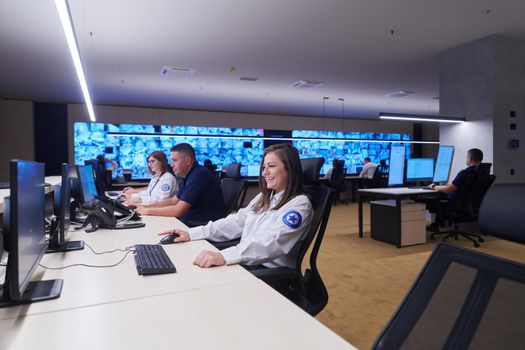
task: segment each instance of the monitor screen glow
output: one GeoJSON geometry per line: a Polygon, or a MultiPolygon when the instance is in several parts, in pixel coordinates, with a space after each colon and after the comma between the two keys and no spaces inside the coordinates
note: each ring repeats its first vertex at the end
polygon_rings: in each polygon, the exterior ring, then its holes
{"type": "Polygon", "coordinates": [[[436,162],[435,170],[433,180],[434,183],[443,182],[448,182],[450,173],[454,152],[454,146],[439,146],[438,154],[436,162]]]}
{"type": "Polygon", "coordinates": [[[405,155],[406,151],[405,146],[401,145],[394,145],[391,147],[390,158],[389,173],[388,182],[388,186],[398,186],[403,185],[404,181],[404,177],[405,155]]]}
{"type": "Polygon", "coordinates": [[[408,182],[415,181],[419,181],[430,180],[433,178],[434,170],[434,158],[412,158],[407,160],[407,165],[406,178],[408,182]]]}

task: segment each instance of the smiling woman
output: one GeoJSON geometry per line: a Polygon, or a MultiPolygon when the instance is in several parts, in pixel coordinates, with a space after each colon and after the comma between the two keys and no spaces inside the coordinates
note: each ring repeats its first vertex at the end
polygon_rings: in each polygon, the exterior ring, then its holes
{"type": "MultiPolygon", "coordinates": [[[[173,242],[182,242],[191,240],[208,239],[218,242],[240,239],[238,244],[218,252],[202,251],[195,260],[194,264],[203,267],[219,266],[227,264],[239,264],[248,265],[250,269],[256,268],[293,267],[296,261],[299,245],[297,244],[308,230],[312,214],[312,206],[308,198],[303,191],[303,186],[301,166],[297,149],[289,144],[276,144],[265,149],[263,156],[259,179],[259,185],[261,192],[244,208],[226,218],[211,222],[204,226],[192,228],[188,232],[180,230],[175,230],[178,236],[173,242]]],[[[161,234],[172,234],[173,230],[167,230],[161,234]]]]}

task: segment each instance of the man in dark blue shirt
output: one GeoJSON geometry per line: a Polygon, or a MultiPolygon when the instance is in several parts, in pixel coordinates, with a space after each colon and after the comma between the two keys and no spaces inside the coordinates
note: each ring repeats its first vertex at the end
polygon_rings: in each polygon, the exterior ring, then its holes
{"type": "Polygon", "coordinates": [[[192,146],[186,143],[181,143],[171,148],[171,165],[176,176],[184,177],[183,184],[176,196],[156,203],[137,207],[137,212],[146,215],[173,216],[178,218],[187,225],[191,221],[205,222],[217,220],[226,216],[226,212],[222,192],[216,178],[205,168],[197,164],[194,150],[192,146]]]}
{"type": "MultiPolygon", "coordinates": [[[[483,152],[476,148],[474,148],[467,151],[466,162],[467,167],[459,172],[451,183],[444,185],[431,184],[429,187],[435,190],[448,194],[448,201],[447,205],[453,205],[457,199],[458,191],[464,184],[468,176],[476,173],[477,166],[483,161],[483,152]]],[[[429,211],[438,213],[437,214],[435,222],[427,227],[427,230],[437,232],[441,223],[440,215],[439,214],[442,208],[439,205],[439,201],[437,206],[429,205],[428,207],[429,211]]]]}

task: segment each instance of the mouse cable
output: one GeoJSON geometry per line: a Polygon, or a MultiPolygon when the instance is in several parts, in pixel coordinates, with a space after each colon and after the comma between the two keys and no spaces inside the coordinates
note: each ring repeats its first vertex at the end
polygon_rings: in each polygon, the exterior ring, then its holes
{"type": "Polygon", "coordinates": [[[95,251],[92,247],[85,242],[84,241],[84,245],[88,247],[94,254],[99,255],[105,254],[112,253],[119,251],[122,252],[126,252],[135,246],[130,246],[126,247],[123,249],[118,248],[111,250],[99,252],[95,251]]]}
{"type": "Polygon", "coordinates": [[[68,265],[60,267],[50,267],[43,265],[39,263],[39,266],[46,269],[51,270],[60,270],[73,267],[80,266],[94,268],[109,268],[117,266],[123,262],[125,260],[129,253],[134,252],[134,250],[129,249],[121,260],[114,264],[106,265],[95,265],[80,263],[68,265]]]}

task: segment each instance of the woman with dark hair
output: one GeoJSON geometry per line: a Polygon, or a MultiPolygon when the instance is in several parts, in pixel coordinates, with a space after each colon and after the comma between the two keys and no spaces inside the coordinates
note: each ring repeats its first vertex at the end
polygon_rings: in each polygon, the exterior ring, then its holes
{"type": "Polygon", "coordinates": [[[136,206],[137,203],[142,203],[144,204],[153,203],[172,197],[178,192],[178,186],[175,177],[169,172],[169,168],[167,158],[164,152],[160,151],[153,151],[147,158],[147,162],[149,170],[152,176],[148,186],[149,187],[137,188],[126,187],[123,191],[123,195],[126,199],[125,204],[129,206],[136,206]]]}
{"type": "Polygon", "coordinates": [[[285,266],[294,268],[299,246],[298,242],[303,238],[307,231],[312,217],[312,207],[310,201],[303,191],[302,171],[299,156],[297,149],[289,144],[276,144],[265,149],[261,166],[259,178],[259,185],[260,193],[244,208],[226,218],[211,222],[204,226],[192,228],[188,231],[178,230],[171,230],[160,233],[173,235],[173,243],[202,239],[209,239],[219,242],[240,238],[240,242],[235,246],[227,248],[219,252],[203,251],[195,259],[194,264],[203,267],[219,266],[227,264],[242,264],[260,268],[285,266]]]}

